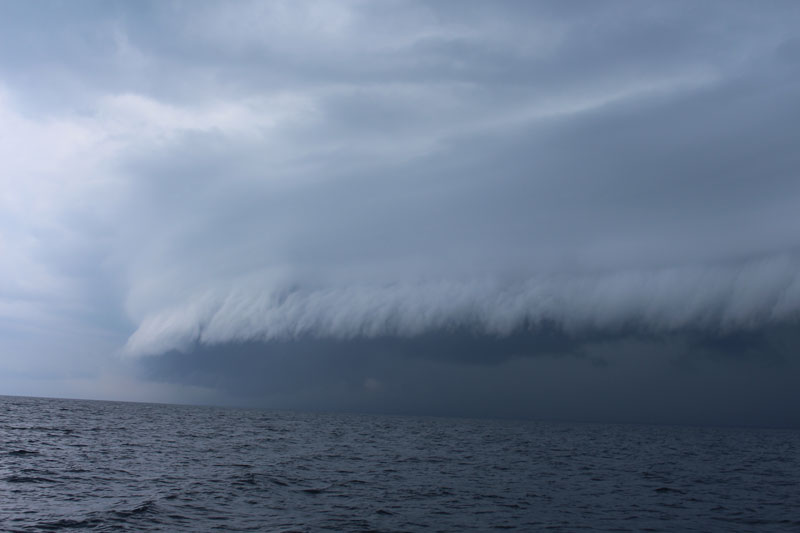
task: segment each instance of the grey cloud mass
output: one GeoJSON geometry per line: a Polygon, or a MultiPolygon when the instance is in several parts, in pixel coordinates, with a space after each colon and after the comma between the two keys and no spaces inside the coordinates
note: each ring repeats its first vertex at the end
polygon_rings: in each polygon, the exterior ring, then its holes
{"type": "Polygon", "coordinates": [[[792,2],[444,2],[275,2],[3,3],[0,7],[0,363],[7,392],[184,401],[233,401],[293,407],[632,420],[690,421],[692,411],[711,423],[798,424],[795,393],[800,307],[800,156],[795,144],[800,135],[800,7],[792,2]],[[569,387],[616,399],[598,403],[569,387]],[[744,407],[742,390],[760,399],[744,407]]]}

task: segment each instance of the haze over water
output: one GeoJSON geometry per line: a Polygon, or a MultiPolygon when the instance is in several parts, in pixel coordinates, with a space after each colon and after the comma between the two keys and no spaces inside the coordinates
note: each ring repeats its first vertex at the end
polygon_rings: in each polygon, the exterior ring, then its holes
{"type": "Polygon", "coordinates": [[[560,423],[316,413],[13,397],[0,397],[0,488],[0,530],[35,531],[71,528],[101,531],[192,531],[217,529],[227,531],[483,531],[494,529],[577,531],[796,531],[800,526],[800,431],[786,430],[560,423]]]}

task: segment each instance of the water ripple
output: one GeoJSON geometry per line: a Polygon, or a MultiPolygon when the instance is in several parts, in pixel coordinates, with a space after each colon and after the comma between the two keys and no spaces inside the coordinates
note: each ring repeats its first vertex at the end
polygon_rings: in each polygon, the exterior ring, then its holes
{"type": "Polygon", "coordinates": [[[800,433],[794,431],[570,424],[278,412],[252,410],[0,397],[0,434],[4,448],[0,455],[0,529],[14,531],[92,530],[97,531],[190,531],[216,529],[227,531],[447,531],[504,529],[577,531],[800,531],[800,433]]]}

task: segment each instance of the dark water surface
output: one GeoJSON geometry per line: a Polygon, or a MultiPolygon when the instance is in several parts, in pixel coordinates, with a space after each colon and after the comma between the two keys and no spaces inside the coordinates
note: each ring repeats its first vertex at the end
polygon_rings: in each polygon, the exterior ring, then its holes
{"type": "Polygon", "coordinates": [[[800,531],[800,435],[799,431],[553,423],[300,413],[127,403],[0,397],[0,530],[33,531],[62,529],[195,531],[200,530],[329,531],[483,531],[498,528],[523,530],[678,531],[800,531]]]}

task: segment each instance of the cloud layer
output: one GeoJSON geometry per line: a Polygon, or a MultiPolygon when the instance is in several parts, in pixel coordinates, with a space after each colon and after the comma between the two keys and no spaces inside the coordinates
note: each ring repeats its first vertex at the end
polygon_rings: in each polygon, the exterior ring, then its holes
{"type": "Polygon", "coordinates": [[[0,311],[5,369],[36,376],[65,357],[49,345],[83,346],[60,365],[87,374],[110,354],[154,355],[251,342],[380,340],[461,331],[498,339],[553,326],[579,343],[609,333],[725,336],[737,331],[762,331],[797,323],[800,306],[800,231],[797,139],[800,135],[799,7],[791,2],[756,7],[744,2],[669,3],[369,2],[169,3],[7,4],[0,6],[0,189],[0,311]]]}

